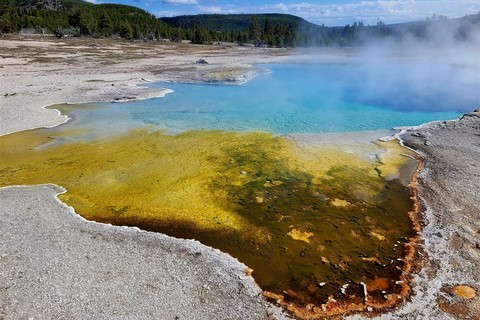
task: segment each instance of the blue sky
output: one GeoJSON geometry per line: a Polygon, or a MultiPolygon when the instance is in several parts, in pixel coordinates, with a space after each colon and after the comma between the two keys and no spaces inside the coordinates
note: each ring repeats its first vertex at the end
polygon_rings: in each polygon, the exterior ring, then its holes
{"type": "Polygon", "coordinates": [[[416,20],[423,20],[434,13],[452,18],[480,12],[480,0],[256,0],[233,0],[229,1],[223,0],[87,0],[96,3],[118,3],[136,6],[146,10],[159,17],[189,14],[216,13],[285,13],[297,15],[311,22],[331,26],[343,25],[357,21],[373,24],[379,19],[387,23],[392,23],[416,20]]]}

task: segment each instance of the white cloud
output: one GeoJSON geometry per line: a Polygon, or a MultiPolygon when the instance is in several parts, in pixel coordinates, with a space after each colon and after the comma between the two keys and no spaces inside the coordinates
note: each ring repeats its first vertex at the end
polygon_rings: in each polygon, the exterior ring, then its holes
{"type": "Polygon", "coordinates": [[[282,11],[287,11],[288,9],[287,5],[283,4],[284,3],[280,3],[271,7],[282,11]]]}
{"type": "Polygon", "coordinates": [[[232,4],[226,4],[228,5],[220,6],[204,6],[200,5],[196,7],[196,8],[198,12],[196,13],[213,14],[227,14],[246,13],[253,13],[253,11],[249,11],[243,13],[244,7],[240,7],[232,4]]]}
{"type": "Polygon", "coordinates": [[[155,16],[160,17],[171,17],[180,15],[175,11],[161,10],[163,11],[158,11],[154,12],[155,16]]]}
{"type": "Polygon", "coordinates": [[[228,13],[228,12],[225,8],[217,6],[198,6],[198,11],[201,13],[213,14],[228,13]]]}
{"type": "Polygon", "coordinates": [[[299,16],[314,23],[332,25],[342,25],[356,21],[374,24],[380,19],[387,23],[392,23],[416,20],[423,20],[435,13],[438,15],[442,14],[450,18],[459,17],[468,14],[477,13],[480,9],[480,2],[477,0],[406,0],[367,0],[360,2],[355,2],[339,4],[322,4],[305,2],[301,2],[294,4],[288,4],[281,2],[276,4],[248,5],[243,6],[230,4],[225,6],[198,6],[197,9],[203,13],[287,13],[299,16]]]}
{"type": "Polygon", "coordinates": [[[198,4],[198,1],[196,0],[162,0],[163,3],[167,4],[171,4],[188,5],[193,5],[198,4]]]}
{"type": "MultiPolygon", "coordinates": [[[[320,4],[316,1],[310,0],[291,4],[280,1],[275,4],[255,4],[241,5],[234,1],[226,5],[197,5],[188,12],[182,11],[176,14],[221,13],[283,13],[297,15],[313,23],[330,25],[329,26],[350,24],[357,20],[369,24],[375,24],[379,18],[386,23],[393,23],[417,20],[423,20],[433,14],[444,15],[450,18],[458,17],[480,12],[480,2],[475,0],[368,0],[339,4],[320,4]]],[[[176,4],[197,4],[198,0],[162,0],[163,3],[176,4]]],[[[167,15],[175,15],[172,11],[167,15]]]]}
{"type": "MultiPolygon", "coordinates": [[[[468,14],[477,13],[480,9],[480,2],[477,0],[458,0],[454,1],[446,0],[425,0],[421,1],[411,0],[383,0],[371,1],[354,2],[342,4],[320,4],[302,3],[286,5],[286,12],[301,16],[306,19],[318,23],[324,21],[330,23],[337,21],[345,21],[362,20],[365,22],[375,22],[378,17],[388,23],[416,20],[423,20],[434,13],[441,14],[451,17],[458,17],[468,14]]],[[[275,9],[277,5],[271,5],[269,9],[275,9]]]]}

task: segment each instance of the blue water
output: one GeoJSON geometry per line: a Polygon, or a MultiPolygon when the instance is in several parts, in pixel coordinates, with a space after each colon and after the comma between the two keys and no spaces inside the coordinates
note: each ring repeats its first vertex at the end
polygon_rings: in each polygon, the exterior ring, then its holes
{"type": "Polygon", "coordinates": [[[149,124],[172,134],[193,129],[215,129],[245,131],[266,131],[274,134],[340,132],[389,129],[400,126],[410,126],[436,120],[454,119],[480,105],[480,96],[474,70],[468,70],[457,67],[437,67],[430,76],[433,66],[406,64],[378,66],[358,64],[290,65],[267,65],[262,67],[271,71],[241,85],[158,83],[151,86],[174,90],[163,98],[132,102],[102,104],[102,108],[91,110],[79,110],[77,116],[80,125],[106,130],[117,130],[149,124]]]}

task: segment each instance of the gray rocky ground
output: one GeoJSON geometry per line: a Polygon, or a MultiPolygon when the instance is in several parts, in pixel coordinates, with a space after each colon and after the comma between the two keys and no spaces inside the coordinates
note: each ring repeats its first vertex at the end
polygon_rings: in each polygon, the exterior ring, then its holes
{"type": "Polygon", "coordinates": [[[86,221],[74,213],[72,209],[56,200],[55,196],[63,190],[52,185],[30,187],[9,187],[0,189],[0,319],[272,319],[283,318],[280,310],[264,300],[259,289],[245,271],[245,266],[227,255],[193,241],[181,240],[132,228],[117,227],[86,221]]]}
{"type": "Polygon", "coordinates": [[[434,123],[409,131],[402,135],[406,145],[420,151],[425,167],[419,178],[419,193],[425,205],[424,219],[425,225],[422,236],[424,261],[417,279],[416,295],[404,314],[406,318],[423,319],[480,319],[480,224],[480,112],[478,111],[463,116],[460,120],[434,123]],[[452,292],[457,285],[465,285],[475,290],[477,296],[468,300],[452,292]]]}

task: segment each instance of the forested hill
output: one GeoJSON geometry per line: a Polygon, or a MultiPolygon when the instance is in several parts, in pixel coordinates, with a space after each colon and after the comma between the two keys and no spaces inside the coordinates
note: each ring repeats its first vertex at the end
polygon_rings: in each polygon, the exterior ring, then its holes
{"type": "Polygon", "coordinates": [[[299,31],[308,28],[318,28],[319,26],[313,24],[299,17],[286,14],[203,14],[199,15],[187,15],[160,19],[165,22],[171,27],[183,30],[194,30],[196,37],[193,42],[203,42],[205,39],[210,40],[218,40],[244,43],[249,42],[259,45],[280,46],[295,46],[298,42],[299,31]]]}
{"type": "MultiPolygon", "coordinates": [[[[205,29],[213,30],[221,32],[242,31],[248,31],[252,21],[252,14],[202,14],[198,15],[187,15],[172,17],[159,18],[172,27],[189,28],[199,27],[205,29]]],[[[296,30],[305,27],[310,27],[317,28],[318,26],[296,16],[287,14],[255,14],[256,17],[260,26],[264,26],[267,20],[273,28],[275,25],[290,26],[296,30]]]]}
{"type": "Polygon", "coordinates": [[[126,38],[139,38],[154,35],[158,37],[168,36],[168,26],[153,15],[141,9],[130,6],[115,4],[94,4],[79,0],[0,0],[0,32],[9,33],[19,32],[26,29],[51,33],[59,30],[63,34],[105,37],[116,35],[126,38]]]}

